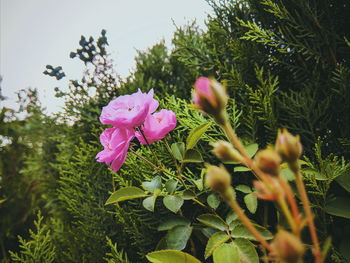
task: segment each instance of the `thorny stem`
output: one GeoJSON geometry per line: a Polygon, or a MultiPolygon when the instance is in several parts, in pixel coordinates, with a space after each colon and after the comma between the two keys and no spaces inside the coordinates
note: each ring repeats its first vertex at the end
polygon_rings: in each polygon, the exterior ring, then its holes
{"type": "Polygon", "coordinates": [[[310,204],[305,188],[300,172],[300,169],[298,165],[292,165],[294,166],[290,167],[293,172],[294,172],[296,180],[296,184],[301,198],[305,214],[306,214],[306,219],[308,224],[311,237],[314,246],[314,250],[313,252],[315,256],[315,259],[316,263],[322,263],[323,261],[318,239],[316,231],[316,228],[314,224],[312,211],[311,210],[310,204]]]}
{"type": "Polygon", "coordinates": [[[255,237],[269,252],[273,254],[274,250],[273,248],[264,238],[257,230],[253,225],[248,217],[246,216],[241,208],[236,201],[232,198],[229,200],[227,200],[228,203],[233,210],[237,215],[243,224],[255,237]]]}

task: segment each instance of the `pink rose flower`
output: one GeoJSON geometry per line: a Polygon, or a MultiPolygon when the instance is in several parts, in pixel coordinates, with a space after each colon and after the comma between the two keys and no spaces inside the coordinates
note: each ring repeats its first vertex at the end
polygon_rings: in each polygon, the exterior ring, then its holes
{"type": "MultiPolygon", "coordinates": [[[[148,115],[146,119],[142,128],[144,134],[147,140],[150,144],[163,138],[172,130],[176,127],[176,116],[174,112],[169,110],[163,109],[159,112],[148,115]]],[[[141,132],[137,131],[135,135],[142,144],[146,144],[146,142],[141,133],[141,132]]]]}
{"type": "Polygon", "coordinates": [[[107,128],[100,136],[100,143],[104,146],[104,150],[103,150],[96,155],[97,162],[104,162],[112,168],[116,172],[119,170],[125,161],[130,142],[134,137],[134,129],[107,128]]]}
{"type": "Polygon", "coordinates": [[[159,104],[157,100],[153,99],[153,88],[147,93],[142,93],[140,89],[135,93],[128,95],[120,96],[110,102],[107,106],[103,107],[102,112],[100,118],[101,123],[105,124],[109,124],[118,127],[129,128],[133,128],[142,125],[148,115],[153,112],[157,109],[159,104]]]}

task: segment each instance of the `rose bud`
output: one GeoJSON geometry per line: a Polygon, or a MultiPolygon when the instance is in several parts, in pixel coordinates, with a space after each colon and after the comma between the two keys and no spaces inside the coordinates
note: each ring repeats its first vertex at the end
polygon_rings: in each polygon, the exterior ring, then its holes
{"type": "Polygon", "coordinates": [[[298,160],[302,153],[302,146],[300,142],[300,137],[298,136],[294,136],[287,131],[286,129],[281,129],[283,130],[279,130],[275,146],[277,153],[281,156],[283,160],[289,163],[294,163],[298,160]]]}
{"type": "Polygon", "coordinates": [[[194,85],[194,89],[193,100],[198,109],[199,109],[211,116],[220,124],[223,124],[226,120],[225,112],[224,110],[227,104],[228,100],[228,96],[224,87],[219,83],[215,80],[204,77],[199,77],[196,81],[194,85]]]}
{"type": "Polygon", "coordinates": [[[228,142],[224,141],[218,141],[212,144],[213,148],[213,152],[220,160],[227,161],[233,161],[241,163],[243,163],[244,160],[240,153],[228,142]]]}
{"type": "Polygon", "coordinates": [[[267,148],[267,149],[262,150],[257,153],[254,158],[254,161],[256,165],[259,169],[265,173],[270,174],[276,176],[278,175],[280,168],[281,159],[279,155],[276,151],[271,148],[267,148]]]}
{"type": "Polygon", "coordinates": [[[207,186],[214,191],[221,193],[224,193],[231,185],[231,176],[223,166],[218,167],[218,166],[209,165],[207,168],[207,172],[206,174],[205,181],[207,186]]]}
{"type": "Polygon", "coordinates": [[[274,201],[278,199],[278,197],[281,187],[277,179],[273,177],[272,178],[271,183],[268,187],[265,182],[259,181],[257,180],[253,181],[253,184],[257,192],[256,193],[257,198],[270,201],[274,201]]]}
{"type": "Polygon", "coordinates": [[[304,246],[299,238],[293,234],[284,230],[279,230],[275,237],[273,242],[272,245],[275,249],[277,255],[281,261],[281,262],[288,263],[297,263],[301,262],[305,249],[304,246]]]}

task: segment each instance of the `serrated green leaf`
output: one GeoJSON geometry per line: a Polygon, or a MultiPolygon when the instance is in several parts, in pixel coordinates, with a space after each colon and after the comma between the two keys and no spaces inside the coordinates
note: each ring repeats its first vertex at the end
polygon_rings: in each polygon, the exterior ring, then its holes
{"type": "Polygon", "coordinates": [[[224,232],[216,232],[210,237],[207,243],[205,251],[205,259],[209,258],[212,255],[216,248],[217,248],[222,244],[229,240],[230,238],[231,237],[224,232]]]}
{"type": "Polygon", "coordinates": [[[231,211],[230,211],[227,216],[225,220],[227,224],[229,224],[233,221],[237,220],[238,219],[238,215],[235,213],[231,211]]]}
{"type": "Polygon", "coordinates": [[[188,226],[190,225],[190,221],[187,218],[179,216],[174,216],[170,217],[165,220],[158,226],[157,230],[160,231],[165,231],[170,229],[176,226],[182,225],[183,226],[188,226]]]}
{"type": "Polygon", "coordinates": [[[214,209],[215,209],[220,205],[221,201],[220,197],[217,194],[214,193],[210,194],[207,198],[207,202],[210,207],[214,209]]]}
{"type": "Polygon", "coordinates": [[[151,196],[144,199],[142,203],[145,209],[150,210],[148,211],[154,212],[154,208],[157,196],[155,195],[153,196],[151,196]]]}
{"type": "Polygon", "coordinates": [[[146,256],[149,261],[153,263],[201,263],[200,261],[191,255],[187,253],[181,251],[175,250],[160,250],[158,251],[151,252],[146,255],[146,256]]]}
{"type": "Polygon", "coordinates": [[[185,153],[185,144],[183,142],[179,142],[177,143],[173,143],[171,146],[171,150],[173,155],[177,160],[182,161],[184,157],[185,153]]]}
{"type": "Polygon", "coordinates": [[[213,259],[214,263],[236,263],[240,261],[240,257],[238,248],[234,245],[231,243],[224,243],[215,250],[213,254],[213,259]]]}
{"type": "Polygon", "coordinates": [[[247,172],[251,171],[251,169],[247,167],[243,166],[236,166],[238,167],[234,167],[234,172],[247,172]]]}
{"type": "Polygon", "coordinates": [[[183,226],[179,225],[181,226],[176,226],[169,230],[166,235],[165,238],[166,244],[168,249],[171,249],[182,250],[185,248],[188,241],[191,235],[192,231],[192,227],[188,226],[183,226]]]}
{"type": "Polygon", "coordinates": [[[200,152],[196,150],[192,149],[190,149],[186,151],[185,156],[182,162],[185,163],[197,163],[204,162],[204,161],[200,152]]]}
{"type": "Polygon", "coordinates": [[[128,187],[122,188],[114,192],[108,199],[105,204],[107,205],[115,203],[122,201],[138,198],[146,197],[147,196],[142,189],[135,187],[131,186],[133,187],[128,187]]]}
{"type": "Polygon", "coordinates": [[[257,206],[258,205],[257,198],[255,194],[256,193],[252,193],[245,195],[244,200],[244,201],[249,211],[253,214],[256,212],[257,206]]]}
{"type": "Polygon", "coordinates": [[[152,181],[148,182],[144,182],[142,183],[142,187],[146,190],[152,193],[154,193],[156,189],[161,189],[162,185],[161,178],[160,176],[157,176],[153,178],[152,181]]]}
{"type": "Polygon", "coordinates": [[[231,243],[234,244],[238,248],[240,256],[240,262],[243,263],[259,263],[259,258],[256,250],[254,246],[249,240],[241,238],[237,238],[231,243]]]}
{"type": "Polygon", "coordinates": [[[247,194],[252,192],[251,188],[249,186],[245,185],[239,185],[235,187],[235,190],[245,193],[247,193],[247,194]]]}
{"type": "Polygon", "coordinates": [[[177,213],[179,209],[180,209],[184,202],[183,198],[179,196],[165,196],[163,199],[163,203],[167,209],[168,208],[171,211],[175,213],[177,213]]]}
{"type": "Polygon", "coordinates": [[[170,179],[165,183],[165,187],[168,193],[173,194],[176,189],[178,182],[178,181],[172,178],[170,179]]]}
{"type": "Polygon", "coordinates": [[[186,147],[187,151],[189,149],[192,149],[197,143],[200,138],[207,130],[210,126],[211,126],[212,122],[208,122],[200,125],[192,130],[188,136],[186,142],[187,146],[186,147]]]}
{"type": "Polygon", "coordinates": [[[327,202],[327,203],[325,207],[325,212],[332,215],[346,218],[350,219],[350,208],[349,210],[350,204],[350,198],[341,197],[337,197],[327,202]]]}
{"type": "Polygon", "coordinates": [[[193,191],[189,190],[185,190],[182,194],[182,198],[185,200],[190,200],[196,197],[195,193],[193,191]]]}
{"type": "Polygon", "coordinates": [[[249,157],[251,158],[255,155],[258,150],[258,144],[254,143],[252,144],[248,144],[250,145],[244,146],[244,147],[249,157]]]}
{"type": "Polygon", "coordinates": [[[222,220],[219,216],[211,214],[201,214],[197,219],[197,220],[206,225],[215,229],[217,229],[223,231],[227,228],[226,222],[222,220]]]}
{"type": "MultiPolygon", "coordinates": [[[[250,232],[244,225],[240,224],[239,223],[231,232],[231,236],[235,238],[243,238],[251,240],[256,240],[255,236],[250,233],[250,232]]],[[[269,231],[265,228],[256,224],[253,224],[259,233],[267,240],[269,240],[273,238],[273,236],[270,231],[269,231]]]]}

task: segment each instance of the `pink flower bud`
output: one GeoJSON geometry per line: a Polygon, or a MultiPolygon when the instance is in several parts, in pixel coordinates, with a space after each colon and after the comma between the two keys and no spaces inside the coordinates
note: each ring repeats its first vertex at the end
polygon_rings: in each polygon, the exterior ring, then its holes
{"type": "Polygon", "coordinates": [[[219,123],[223,123],[226,119],[224,115],[224,110],[226,106],[228,101],[228,97],[225,88],[219,83],[215,80],[204,77],[199,77],[196,81],[194,85],[195,91],[194,89],[193,100],[196,106],[201,110],[211,116],[219,123]]]}

